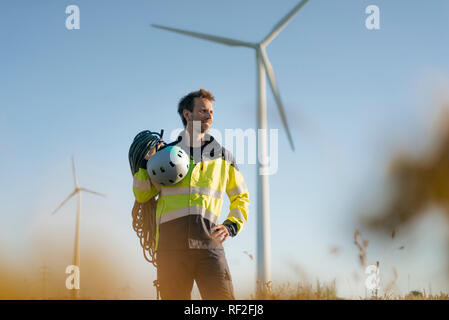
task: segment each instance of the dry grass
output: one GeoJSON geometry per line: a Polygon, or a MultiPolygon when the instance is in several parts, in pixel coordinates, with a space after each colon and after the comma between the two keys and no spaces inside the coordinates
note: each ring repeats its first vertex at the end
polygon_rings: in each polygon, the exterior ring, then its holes
{"type": "Polygon", "coordinates": [[[449,295],[445,293],[441,292],[437,295],[427,294],[424,289],[424,291],[423,292],[417,291],[412,291],[406,295],[402,296],[395,296],[386,294],[382,296],[368,298],[371,300],[449,300],[449,295]]]}
{"type": "Polygon", "coordinates": [[[370,241],[362,239],[359,229],[354,232],[354,243],[357,247],[359,251],[359,261],[361,266],[365,268],[366,266],[367,253],[367,249],[369,242],[370,241]],[[359,239],[360,237],[360,241],[359,239]]]}
{"type": "MultiPolygon", "coordinates": [[[[255,295],[251,295],[250,300],[349,300],[337,296],[335,283],[335,279],[331,284],[322,284],[318,279],[315,286],[313,286],[309,283],[298,283],[295,285],[288,283],[279,285],[272,288],[271,283],[265,285],[265,291],[261,291],[255,295]]],[[[359,297],[353,300],[449,300],[449,294],[442,292],[438,294],[427,294],[424,289],[422,292],[415,290],[405,295],[397,295],[387,294],[369,297],[359,297]]]]}
{"type": "Polygon", "coordinates": [[[293,285],[289,282],[273,287],[271,282],[265,284],[264,288],[258,291],[255,295],[251,295],[250,300],[339,300],[336,294],[336,284],[335,280],[330,284],[322,284],[318,279],[315,286],[307,282],[299,282],[293,285]]]}
{"type": "MultiPolygon", "coordinates": [[[[31,253],[27,265],[19,265],[10,260],[4,255],[0,255],[0,300],[42,300],[46,299],[53,300],[70,300],[74,298],[72,291],[68,290],[65,285],[68,276],[65,272],[67,265],[71,264],[72,258],[70,252],[63,246],[57,243],[51,246],[51,255],[46,254],[45,248],[50,246],[44,241],[38,240],[30,249],[31,253]],[[45,263],[40,259],[40,255],[46,255],[45,263]]],[[[119,263],[108,248],[101,245],[99,239],[89,238],[91,245],[83,247],[81,273],[81,285],[80,298],[88,300],[93,299],[127,299],[127,293],[121,282],[117,281],[130,269],[124,264],[119,263]]]]}
{"type": "MultiPolygon", "coordinates": [[[[19,268],[3,259],[0,265],[0,299],[29,299],[33,300],[52,299],[74,299],[64,287],[65,275],[57,262],[61,259],[62,249],[55,247],[53,260],[48,261],[47,274],[47,280],[43,281],[43,266],[35,264],[26,268],[19,268]],[[27,280],[23,277],[28,275],[27,280]]],[[[79,299],[88,300],[104,299],[108,300],[127,299],[140,299],[145,298],[136,296],[135,291],[130,286],[118,288],[115,282],[122,274],[120,265],[113,262],[106,252],[101,248],[92,246],[85,249],[83,259],[84,270],[83,277],[84,289],[79,299]]],[[[319,280],[310,281],[311,277],[307,273],[302,266],[295,262],[290,262],[285,265],[291,268],[295,273],[293,281],[276,284],[269,282],[264,285],[262,290],[246,299],[251,300],[345,300],[337,295],[336,279],[327,284],[319,280]]],[[[427,294],[425,290],[421,292],[416,290],[402,296],[392,292],[397,292],[398,271],[393,267],[393,279],[380,288],[378,297],[359,297],[355,299],[396,300],[449,300],[449,295],[442,292],[435,295],[427,294]]],[[[354,236],[354,243],[357,249],[357,261],[361,269],[366,268],[368,240],[363,239],[360,231],[355,231],[354,236]]],[[[245,251],[248,259],[253,260],[253,255],[245,251]]],[[[363,280],[358,287],[364,286],[363,280]]],[[[149,291],[148,296],[154,293],[149,291]]],[[[331,250],[332,254],[336,250],[331,250]]]]}

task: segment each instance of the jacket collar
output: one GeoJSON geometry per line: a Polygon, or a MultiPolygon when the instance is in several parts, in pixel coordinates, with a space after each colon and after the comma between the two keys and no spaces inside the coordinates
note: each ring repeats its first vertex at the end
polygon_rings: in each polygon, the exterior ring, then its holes
{"type": "MultiPolygon", "coordinates": [[[[211,150],[213,154],[221,154],[221,146],[212,135],[206,133],[202,140],[206,142],[199,150],[200,146],[196,146],[193,148],[193,152],[192,156],[194,157],[194,162],[196,163],[206,159],[211,159],[211,150]]],[[[179,142],[176,145],[182,148],[186,153],[190,155],[191,151],[191,144],[188,135],[188,131],[184,130],[178,135],[177,141],[179,142]]],[[[213,155],[212,158],[216,158],[213,155]]]]}
{"type": "MultiPolygon", "coordinates": [[[[185,130],[183,130],[178,136],[177,141],[178,139],[178,146],[189,149],[191,147],[200,147],[200,145],[196,145],[192,146],[189,139],[189,135],[187,131],[185,130]]],[[[205,133],[205,134],[202,140],[206,142],[204,146],[214,142],[216,143],[216,141],[213,136],[212,137],[209,133],[205,133]]]]}

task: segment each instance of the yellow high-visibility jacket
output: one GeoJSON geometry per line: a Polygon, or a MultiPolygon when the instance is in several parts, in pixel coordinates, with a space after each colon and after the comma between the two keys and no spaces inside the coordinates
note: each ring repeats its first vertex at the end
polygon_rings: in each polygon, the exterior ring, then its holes
{"type": "Polygon", "coordinates": [[[239,170],[231,153],[220,145],[212,136],[205,134],[206,144],[201,147],[191,149],[188,143],[185,130],[178,137],[176,146],[181,147],[190,157],[189,171],[185,178],[175,184],[167,186],[161,185],[160,193],[151,182],[147,170],[140,167],[134,176],[133,187],[133,193],[138,203],[145,203],[158,194],[156,216],[156,250],[201,249],[223,249],[222,245],[211,238],[211,228],[219,223],[220,214],[225,195],[226,193],[230,200],[230,209],[224,224],[231,224],[238,234],[244,227],[248,219],[249,207],[249,193],[243,177],[239,170]]]}

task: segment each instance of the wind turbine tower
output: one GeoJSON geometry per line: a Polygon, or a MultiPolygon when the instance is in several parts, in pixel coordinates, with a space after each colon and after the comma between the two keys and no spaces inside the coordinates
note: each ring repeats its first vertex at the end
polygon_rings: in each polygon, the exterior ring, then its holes
{"type": "MultiPolygon", "coordinates": [[[[52,216],[71,198],[76,195],[78,195],[78,200],[76,221],[75,234],[75,241],[73,261],[73,265],[80,267],[80,227],[81,205],[81,192],[86,192],[101,196],[106,198],[106,195],[93,191],[87,189],[82,187],[79,187],[76,175],[75,163],[72,156],[72,168],[74,180],[74,184],[75,188],[73,192],[52,212],[52,216]]],[[[79,296],[79,290],[72,290],[75,291],[75,297],[78,298],[79,296]]]]}
{"type": "MultiPolygon", "coordinates": [[[[266,100],[266,80],[267,76],[284,127],[292,150],[294,151],[294,146],[281,99],[274,75],[273,69],[269,60],[265,49],[268,45],[294,17],[310,0],[303,0],[298,4],[274,26],[270,33],[261,42],[253,43],[201,33],[183,30],[154,24],[152,26],[160,29],[235,47],[245,47],[254,49],[256,54],[257,76],[257,125],[258,129],[262,129],[261,133],[266,133],[267,127],[266,100]]],[[[258,135],[257,151],[262,159],[257,164],[257,216],[258,220],[257,227],[257,279],[262,286],[271,280],[270,255],[271,250],[270,245],[270,224],[269,201],[269,186],[267,152],[267,134],[258,135]]]]}

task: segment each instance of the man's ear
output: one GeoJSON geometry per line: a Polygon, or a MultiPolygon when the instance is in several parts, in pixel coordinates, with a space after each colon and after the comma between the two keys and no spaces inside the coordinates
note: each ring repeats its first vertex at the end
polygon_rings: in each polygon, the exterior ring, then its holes
{"type": "Polygon", "coordinates": [[[186,109],[183,110],[183,115],[187,122],[189,122],[191,120],[190,115],[190,111],[186,109]]]}

